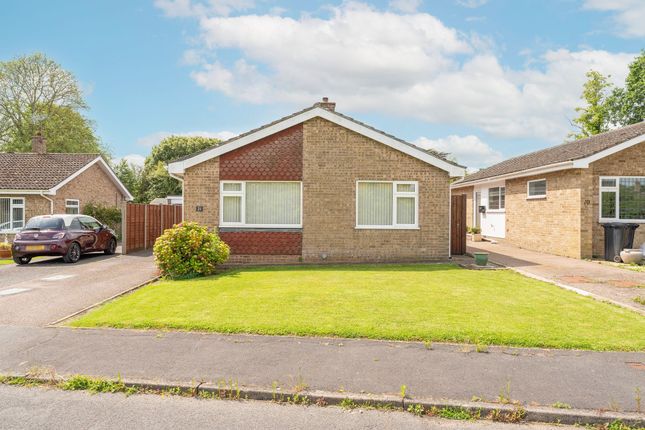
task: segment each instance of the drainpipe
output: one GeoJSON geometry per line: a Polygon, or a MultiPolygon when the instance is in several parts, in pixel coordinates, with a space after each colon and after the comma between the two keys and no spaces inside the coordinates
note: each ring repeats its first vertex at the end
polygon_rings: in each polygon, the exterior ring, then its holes
{"type": "Polygon", "coordinates": [[[44,195],[44,192],[41,192],[40,195],[42,197],[50,202],[50,215],[53,215],[54,211],[54,201],[48,197],[44,195]]]}

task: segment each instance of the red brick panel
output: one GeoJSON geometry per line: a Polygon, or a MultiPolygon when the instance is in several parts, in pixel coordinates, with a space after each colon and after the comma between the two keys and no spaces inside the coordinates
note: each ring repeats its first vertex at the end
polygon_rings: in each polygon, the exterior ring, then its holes
{"type": "Polygon", "coordinates": [[[302,234],[299,232],[276,232],[254,231],[242,231],[240,232],[220,232],[221,239],[229,245],[231,249],[231,254],[242,255],[300,255],[302,248],[302,234]]]}
{"type": "Polygon", "coordinates": [[[228,153],[220,156],[220,180],[290,180],[297,181],[302,180],[302,165],[303,127],[299,124],[228,153]]]}

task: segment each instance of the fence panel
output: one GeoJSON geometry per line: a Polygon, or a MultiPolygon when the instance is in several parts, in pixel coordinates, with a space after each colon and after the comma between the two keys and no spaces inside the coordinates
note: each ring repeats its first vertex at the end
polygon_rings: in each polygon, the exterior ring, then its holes
{"type": "Polygon", "coordinates": [[[129,203],[125,205],[123,212],[122,232],[123,242],[123,253],[130,253],[138,250],[147,249],[152,249],[157,238],[162,234],[164,230],[170,228],[174,225],[182,222],[182,206],[178,205],[160,205],[138,204],[129,203]]]}

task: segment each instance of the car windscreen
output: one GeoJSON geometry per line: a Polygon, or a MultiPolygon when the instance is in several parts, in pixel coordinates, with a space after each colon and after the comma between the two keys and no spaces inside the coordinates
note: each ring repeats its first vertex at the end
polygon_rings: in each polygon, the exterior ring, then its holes
{"type": "Polygon", "coordinates": [[[24,230],[64,230],[65,228],[64,222],[62,218],[31,218],[27,223],[24,230]]]}

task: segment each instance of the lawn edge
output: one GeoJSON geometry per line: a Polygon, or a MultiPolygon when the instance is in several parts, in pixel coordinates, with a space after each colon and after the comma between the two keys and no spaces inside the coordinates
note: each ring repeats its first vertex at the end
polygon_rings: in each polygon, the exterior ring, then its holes
{"type": "MultiPolygon", "coordinates": [[[[419,405],[428,410],[435,408],[457,408],[479,414],[483,417],[495,412],[511,414],[519,410],[524,412],[522,422],[565,424],[563,425],[609,424],[616,421],[638,428],[645,426],[645,414],[633,412],[620,412],[600,410],[576,409],[559,409],[553,407],[466,401],[443,399],[439,400],[396,396],[384,394],[377,395],[315,390],[296,391],[292,390],[253,388],[240,388],[230,380],[223,384],[206,383],[153,382],[137,379],[120,378],[106,380],[120,383],[130,388],[140,389],[145,394],[180,393],[198,398],[200,392],[210,394],[212,398],[223,400],[244,400],[267,401],[277,403],[304,404],[315,407],[340,406],[349,402],[356,408],[381,408],[395,411],[406,412],[409,406],[419,405]],[[301,403],[305,398],[311,403],[301,403]]],[[[23,378],[27,381],[46,386],[55,387],[54,382],[62,382],[69,379],[58,374],[51,378],[34,377],[27,374],[14,373],[1,375],[7,377],[23,378]]],[[[490,418],[479,418],[485,420],[490,418]]]]}

